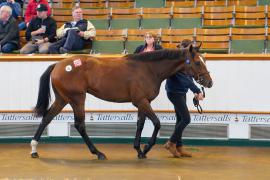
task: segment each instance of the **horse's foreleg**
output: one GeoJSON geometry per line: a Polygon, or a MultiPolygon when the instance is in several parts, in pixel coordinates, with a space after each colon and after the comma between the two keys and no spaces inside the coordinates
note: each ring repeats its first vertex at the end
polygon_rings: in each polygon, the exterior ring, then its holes
{"type": "Polygon", "coordinates": [[[84,105],[84,101],[82,101],[78,103],[72,103],[71,106],[72,106],[74,113],[75,123],[75,127],[79,133],[82,137],[84,141],[87,145],[92,154],[96,154],[97,155],[99,160],[103,160],[107,159],[105,155],[96,148],[93,143],[90,139],[86,132],[85,125],[85,114],[84,105]]]}
{"type": "Polygon", "coordinates": [[[31,142],[31,149],[32,147],[31,156],[33,158],[37,158],[39,157],[37,151],[36,146],[37,148],[38,141],[39,141],[42,134],[44,130],[47,126],[52,120],[56,115],[58,115],[66,104],[63,99],[57,98],[50,108],[44,117],[43,117],[41,122],[31,142]]]}
{"type": "Polygon", "coordinates": [[[145,155],[150,151],[152,147],[156,142],[157,135],[160,128],[161,127],[160,122],[158,118],[154,113],[155,112],[149,112],[149,114],[147,116],[152,122],[154,126],[154,130],[150,139],[149,140],[147,145],[145,145],[143,152],[145,155]]]}
{"type": "Polygon", "coordinates": [[[145,155],[150,151],[152,147],[156,142],[157,135],[160,128],[160,122],[158,118],[155,114],[150,105],[150,102],[147,100],[143,100],[139,107],[146,115],[152,122],[154,126],[154,130],[152,135],[148,142],[148,144],[144,146],[143,154],[145,155]]]}
{"type": "Polygon", "coordinates": [[[138,117],[137,126],[136,134],[134,142],[134,149],[136,149],[138,153],[138,158],[141,159],[146,158],[145,153],[144,155],[140,147],[141,141],[141,135],[144,125],[146,117],[145,114],[139,111],[138,113],[138,117]]]}

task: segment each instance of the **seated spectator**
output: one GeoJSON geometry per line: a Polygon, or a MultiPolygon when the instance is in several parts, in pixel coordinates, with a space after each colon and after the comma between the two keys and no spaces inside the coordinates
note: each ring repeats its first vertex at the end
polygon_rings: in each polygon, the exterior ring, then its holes
{"type": "Polygon", "coordinates": [[[34,53],[37,51],[42,54],[44,54],[48,53],[50,43],[55,41],[56,31],[56,23],[54,19],[50,17],[47,16],[48,7],[44,4],[39,4],[37,7],[37,17],[33,18],[30,22],[29,26],[27,28],[26,33],[26,37],[27,43],[20,51],[21,54],[27,54],[34,53]]]}
{"type": "Polygon", "coordinates": [[[5,5],[9,6],[10,8],[11,6],[12,12],[12,16],[16,19],[18,19],[18,16],[22,15],[21,14],[21,7],[19,3],[15,2],[15,0],[6,0],[6,2],[1,3],[0,6],[1,7],[5,5]]]}
{"type": "Polygon", "coordinates": [[[67,22],[61,27],[57,30],[57,36],[60,40],[54,43],[49,47],[49,52],[52,54],[62,53],[61,54],[67,53],[72,50],[79,50],[83,49],[85,44],[91,42],[90,38],[95,36],[96,34],[95,27],[87,20],[83,19],[83,12],[81,8],[76,6],[77,7],[74,7],[72,11],[73,21],[69,22],[67,22]]]}
{"type": "MultiPolygon", "coordinates": [[[[27,3],[28,0],[16,0],[14,1],[20,4],[20,8],[22,9],[23,8],[23,4],[26,3],[27,3]]],[[[0,4],[4,2],[6,2],[6,0],[0,0],[0,4]]]]}
{"type": "Polygon", "coordinates": [[[21,8],[22,10],[23,8],[24,1],[26,4],[28,1],[29,0],[15,0],[15,2],[19,3],[21,8]]]}
{"type": "Polygon", "coordinates": [[[27,28],[31,20],[37,16],[37,12],[36,9],[39,4],[43,4],[47,6],[48,11],[47,12],[47,16],[50,16],[51,12],[50,5],[49,7],[48,0],[29,0],[29,2],[26,8],[25,13],[25,18],[24,22],[20,23],[19,25],[19,29],[21,30],[27,28]]]}
{"type": "Polygon", "coordinates": [[[0,48],[1,52],[5,53],[9,53],[13,51],[14,50],[18,49],[19,45],[19,32],[16,20],[12,16],[12,9],[8,6],[5,5],[0,8],[0,48]]]}
{"type": "Polygon", "coordinates": [[[134,53],[136,54],[137,53],[146,52],[162,49],[162,47],[158,44],[157,43],[157,37],[155,33],[151,32],[146,32],[145,37],[145,44],[143,45],[138,46],[135,51],[134,53]]]}

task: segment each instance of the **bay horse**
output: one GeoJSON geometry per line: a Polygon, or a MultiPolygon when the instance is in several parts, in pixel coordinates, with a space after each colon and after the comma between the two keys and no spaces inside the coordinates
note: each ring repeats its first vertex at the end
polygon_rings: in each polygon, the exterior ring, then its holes
{"type": "Polygon", "coordinates": [[[150,105],[151,101],[157,97],[162,81],[179,71],[186,72],[192,74],[197,81],[204,86],[209,88],[213,85],[212,80],[200,54],[191,45],[184,49],[166,49],[138,54],[132,54],[117,58],[100,58],[83,55],[74,56],[51,65],[47,69],[42,75],[40,80],[37,104],[33,110],[36,116],[43,116],[41,122],[31,142],[32,149],[31,154],[31,158],[39,158],[36,147],[45,128],[52,120],[57,115],[61,112],[65,105],[70,104],[73,110],[74,114],[75,127],[82,137],[92,154],[95,154],[99,160],[107,159],[104,153],[100,152],[93,144],[86,132],[85,125],[85,103],[86,93],[89,93],[101,99],[113,102],[132,102],[133,105],[138,108],[138,117],[136,134],[134,142],[134,147],[138,154],[138,159],[143,159],[155,143],[158,132],[160,128],[160,122],[150,105]],[[140,145],[141,135],[146,116],[150,119],[154,126],[154,131],[148,142],[142,151],[140,145]],[[48,110],[50,100],[50,79],[55,96],[55,100],[48,110]]]}

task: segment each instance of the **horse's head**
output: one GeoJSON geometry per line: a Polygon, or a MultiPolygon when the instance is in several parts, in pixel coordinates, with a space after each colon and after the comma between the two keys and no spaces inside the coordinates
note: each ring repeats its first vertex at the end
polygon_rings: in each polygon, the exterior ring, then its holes
{"type": "Polygon", "coordinates": [[[199,53],[199,50],[200,46],[198,47],[193,47],[192,43],[191,45],[190,43],[188,46],[184,48],[187,52],[186,55],[186,73],[194,77],[195,81],[204,86],[205,87],[211,88],[213,84],[213,82],[208,70],[207,70],[205,58],[199,53]]]}

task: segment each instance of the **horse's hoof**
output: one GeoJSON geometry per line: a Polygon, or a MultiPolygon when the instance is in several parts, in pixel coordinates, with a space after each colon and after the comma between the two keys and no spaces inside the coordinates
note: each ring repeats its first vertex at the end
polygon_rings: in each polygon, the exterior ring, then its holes
{"type": "Polygon", "coordinates": [[[146,159],[147,157],[145,154],[141,153],[139,154],[138,155],[138,159],[146,159]]]}
{"type": "Polygon", "coordinates": [[[106,158],[105,154],[102,154],[102,153],[98,155],[98,160],[107,160],[107,156],[106,158]]]}
{"type": "Polygon", "coordinates": [[[37,152],[33,153],[31,153],[31,157],[34,158],[39,158],[39,156],[37,152]]]}

